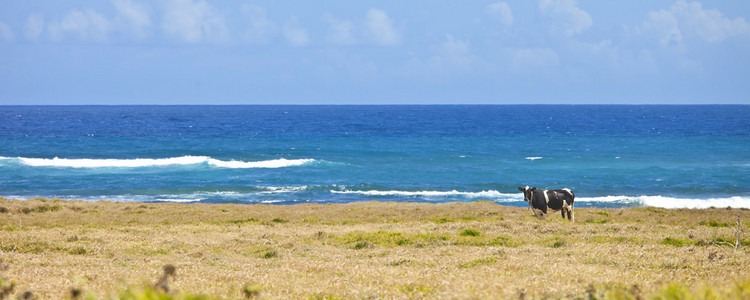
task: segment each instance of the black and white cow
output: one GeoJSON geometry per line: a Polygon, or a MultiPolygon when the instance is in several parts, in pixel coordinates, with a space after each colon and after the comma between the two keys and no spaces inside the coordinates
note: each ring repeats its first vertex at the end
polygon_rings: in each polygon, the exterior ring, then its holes
{"type": "Polygon", "coordinates": [[[523,188],[519,187],[517,188],[524,193],[524,200],[529,203],[529,206],[533,213],[541,218],[547,213],[548,208],[556,211],[560,209],[563,219],[567,215],[568,220],[574,222],[573,206],[575,195],[571,190],[566,188],[555,190],[538,189],[534,187],[527,186],[523,188]]]}

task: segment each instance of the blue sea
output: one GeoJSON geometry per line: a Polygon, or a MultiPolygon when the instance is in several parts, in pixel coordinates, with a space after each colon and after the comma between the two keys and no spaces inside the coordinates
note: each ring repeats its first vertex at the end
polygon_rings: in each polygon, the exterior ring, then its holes
{"type": "Polygon", "coordinates": [[[295,204],[300,203],[342,203],[362,201],[463,202],[486,200],[505,205],[526,206],[517,187],[570,188],[576,193],[576,207],[617,207],[650,206],[671,208],[750,207],[750,106],[705,105],[701,106],[534,105],[316,106],[267,106],[0,106],[0,196],[8,198],[58,197],[65,199],[154,202],[295,204]]]}

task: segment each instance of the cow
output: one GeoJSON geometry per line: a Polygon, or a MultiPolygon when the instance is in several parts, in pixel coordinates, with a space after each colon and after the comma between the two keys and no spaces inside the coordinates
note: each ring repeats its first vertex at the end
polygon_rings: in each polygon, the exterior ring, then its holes
{"type": "Polygon", "coordinates": [[[524,192],[524,201],[529,202],[529,207],[536,216],[542,219],[547,212],[548,208],[556,211],[560,209],[563,219],[566,217],[566,211],[568,220],[574,223],[573,206],[575,195],[571,190],[566,188],[554,190],[537,189],[536,187],[527,187],[518,187],[518,190],[524,192]]]}

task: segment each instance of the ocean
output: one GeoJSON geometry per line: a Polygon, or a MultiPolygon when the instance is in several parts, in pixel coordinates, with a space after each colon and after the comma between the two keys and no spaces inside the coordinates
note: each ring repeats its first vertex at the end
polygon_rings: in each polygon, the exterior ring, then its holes
{"type": "Polygon", "coordinates": [[[301,203],[342,203],[362,201],[433,202],[466,202],[484,200],[512,206],[527,206],[517,187],[570,188],[576,193],[575,207],[618,207],[651,206],[670,208],[750,207],[750,106],[712,105],[693,106],[629,105],[509,105],[289,106],[265,105],[257,106],[0,106],[0,196],[10,198],[56,197],[66,199],[155,202],[296,204],[301,203]]]}

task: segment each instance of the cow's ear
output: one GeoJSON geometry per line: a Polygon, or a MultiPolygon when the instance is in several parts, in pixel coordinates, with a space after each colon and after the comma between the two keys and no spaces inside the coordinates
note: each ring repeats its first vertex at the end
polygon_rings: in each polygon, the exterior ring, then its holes
{"type": "Polygon", "coordinates": [[[519,192],[520,191],[524,191],[524,189],[520,187],[518,187],[519,192]]]}
{"type": "Polygon", "coordinates": [[[532,190],[530,191],[535,191],[536,189],[536,187],[534,187],[530,189],[532,190]]]}

